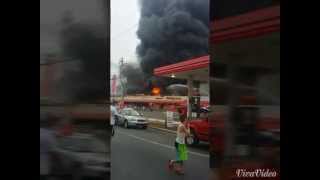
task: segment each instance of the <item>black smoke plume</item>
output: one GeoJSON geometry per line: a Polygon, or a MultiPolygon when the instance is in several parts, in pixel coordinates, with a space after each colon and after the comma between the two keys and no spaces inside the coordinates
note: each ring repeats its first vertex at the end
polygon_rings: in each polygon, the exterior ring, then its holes
{"type": "Polygon", "coordinates": [[[209,0],[140,0],[141,15],[137,35],[141,42],[136,49],[139,59],[140,65],[143,71],[147,76],[151,77],[153,73],[153,69],[161,66],[176,63],[191,58],[209,54],[208,53],[209,19],[209,0]]]}
{"type": "Polygon", "coordinates": [[[123,66],[121,73],[121,75],[127,79],[127,83],[124,84],[125,88],[126,94],[130,95],[133,94],[137,94],[144,93],[144,75],[140,68],[137,64],[130,63],[123,66]]]}
{"type": "Polygon", "coordinates": [[[61,39],[61,44],[64,56],[78,61],[79,67],[75,70],[68,70],[65,74],[60,83],[60,87],[64,87],[63,90],[73,101],[89,102],[104,99],[108,96],[109,91],[107,75],[110,70],[108,67],[108,58],[110,54],[108,40],[105,36],[104,28],[99,26],[74,22],[70,14],[67,13],[63,19],[64,26],[60,33],[61,39]]]}

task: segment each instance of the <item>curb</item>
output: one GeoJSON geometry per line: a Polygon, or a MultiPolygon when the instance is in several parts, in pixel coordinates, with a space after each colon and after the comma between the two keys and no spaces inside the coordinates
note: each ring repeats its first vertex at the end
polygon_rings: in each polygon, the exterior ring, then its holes
{"type": "Polygon", "coordinates": [[[146,118],[149,120],[147,121],[155,122],[159,122],[164,123],[166,121],[162,119],[150,118],[146,118]]]}
{"type": "Polygon", "coordinates": [[[168,133],[176,134],[176,131],[174,131],[162,128],[155,127],[149,126],[149,128],[156,129],[161,131],[170,132],[168,133]]]}

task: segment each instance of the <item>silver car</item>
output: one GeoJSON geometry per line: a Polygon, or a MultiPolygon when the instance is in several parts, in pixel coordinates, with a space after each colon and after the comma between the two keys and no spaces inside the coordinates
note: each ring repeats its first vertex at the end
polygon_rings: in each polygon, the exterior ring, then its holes
{"type": "Polygon", "coordinates": [[[91,177],[105,179],[110,179],[110,151],[106,144],[96,138],[92,135],[79,133],[70,136],[63,137],[58,139],[58,147],[57,151],[59,162],[59,168],[56,169],[56,174],[66,176],[71,176],[70,179],[79,180],[84,178],[91,177]]]}
{"type": "Polygon", "coordinates": [[[148,122],[147,120],[142,114],[131,108],[125,108],[121,110],[117,116],[118,117],[117,120],[119,125],[123,125],[125,128],[134,127],[139,127],[145,129],[148,127],[148,122]]]}

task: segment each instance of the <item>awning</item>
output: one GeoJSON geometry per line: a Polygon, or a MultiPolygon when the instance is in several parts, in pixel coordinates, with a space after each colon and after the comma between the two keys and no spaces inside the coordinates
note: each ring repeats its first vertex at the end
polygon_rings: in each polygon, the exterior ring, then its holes
{"type": "Polygon", "coordinates": [[[280,5],[274,6],[249,12],[244,14],[226,18],[212,22],[210,26],[211,32],[210,38],[210,42],[215,44],[233,40],[254,37],[272,33],[273,32],[280,32],[280,5]]]}
{"type": "Polygon", "coordinates": [[[192,76],[194,81],[195,80],[202,81],[207,81],[209,76],[209,65],[210,59],[209,55],[205,55],[207,56],[204,56],[192,59],[177,63],[165,66],[164,66],[154,69],[154,75],[159,76],[170,77],[180,79],[186,79],[190,76],[192,76]]]}

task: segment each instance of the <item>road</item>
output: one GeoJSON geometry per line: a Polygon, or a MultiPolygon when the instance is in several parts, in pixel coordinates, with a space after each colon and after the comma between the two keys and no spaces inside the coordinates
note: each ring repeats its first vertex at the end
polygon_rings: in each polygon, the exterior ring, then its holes
{"type": "Polygon", "coordinates": [[[132,180],[178,180],[182,179],[187,180],[205,180],[209,178],[209,156],[207,151],[208,145],[204,144],[196,148],[188,148],[189,154],[189,159],[185,164],[185,175],[181,176],[175,174],[167,170],[167,161],[175,157],[174,143],[175,135],[150,128],[146,130],[134,129],[124,129],[120,127],[117,127],[115,136],[111,139],[111,180],[121,180],[125,179],[132,180]]]}

